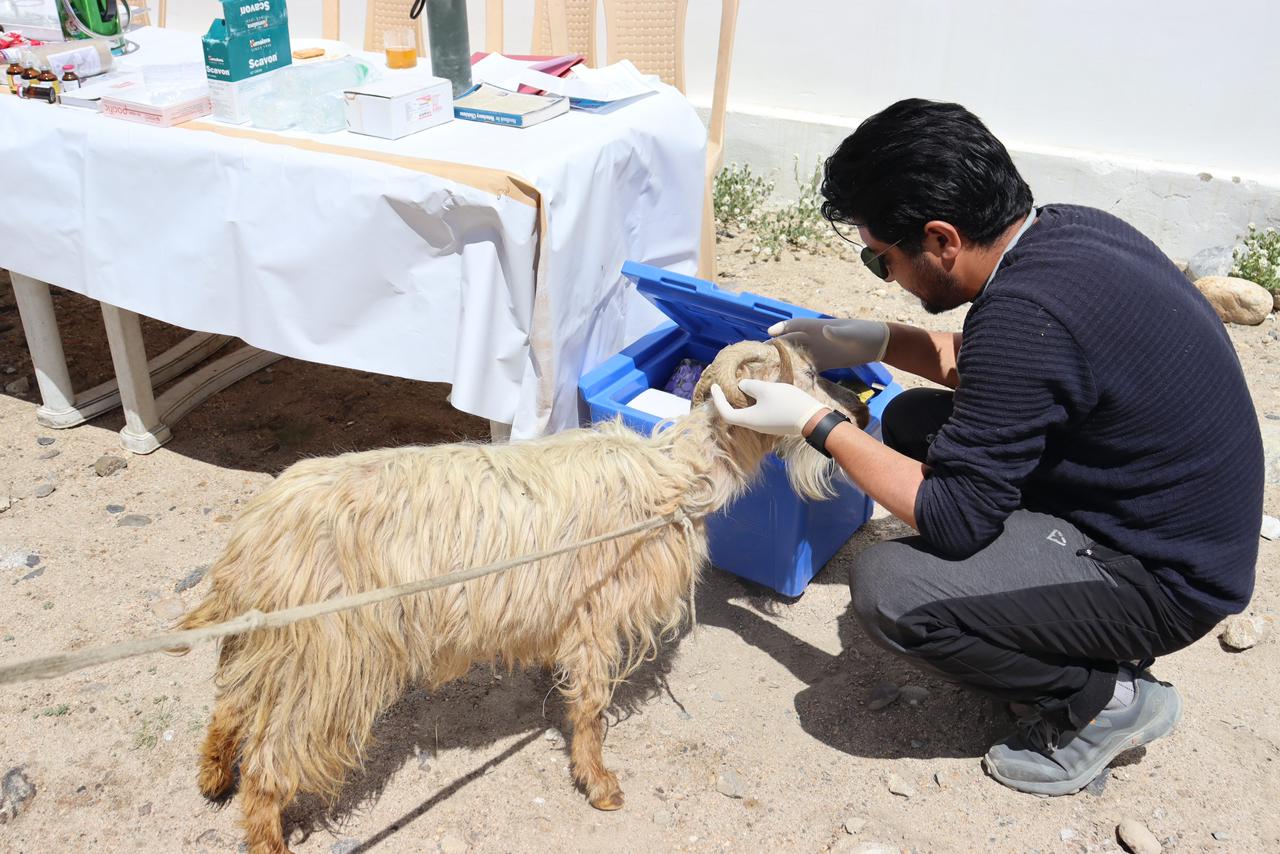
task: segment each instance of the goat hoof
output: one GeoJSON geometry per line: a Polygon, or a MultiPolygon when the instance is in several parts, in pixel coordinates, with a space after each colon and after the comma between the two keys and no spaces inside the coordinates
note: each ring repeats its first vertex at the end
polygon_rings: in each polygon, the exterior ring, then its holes
{"type": "Polygon", "coordinates": [[[617,791],[600,798],[590,801],[590,805],[599,810],[606,811],[614,811],[622,808],[624,804],[624,797],[622,791],[617,791]]]}

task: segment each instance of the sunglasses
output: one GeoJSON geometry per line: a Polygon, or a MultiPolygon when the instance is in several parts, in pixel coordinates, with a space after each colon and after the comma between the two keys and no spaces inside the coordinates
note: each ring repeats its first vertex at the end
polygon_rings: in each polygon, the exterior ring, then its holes
{"type": "Polygon", "coordinates": [[[850,233],[856,234],[857,226],[849,223],[841,223],[836,220],[832,219],[830,223],[837,236],[849,243],[860,248],[860,260],[872,273],[882,280],[888,280],[889,272],[883,258],[886,253],[900,243],[901,239],[893,243],[882,252],[878,253],[842,231],[840,226],[856,230],[850,233]]]}

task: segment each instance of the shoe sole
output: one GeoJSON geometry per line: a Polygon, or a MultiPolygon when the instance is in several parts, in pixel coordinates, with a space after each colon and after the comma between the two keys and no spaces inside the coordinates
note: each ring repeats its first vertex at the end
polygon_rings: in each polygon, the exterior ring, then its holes
{"type": "Polygon", "coordinates": [[[1176,689],[1171,689],[1172,701],[1167,704],[1161,715],[1105,752],[1099,759],[1080,774],[1068,780],[1049,782],[1035,782],[1009,779],[993,768],[984,756],[982,762],[983,767],[987,774],[1005,786],[1021,792],[1047,796],[1060,796],[1074,794],[1087,786],[1120,754],[1149,743],[1170,733],[1180,720],[1182,712],[1182,699],[1176,689]]]}

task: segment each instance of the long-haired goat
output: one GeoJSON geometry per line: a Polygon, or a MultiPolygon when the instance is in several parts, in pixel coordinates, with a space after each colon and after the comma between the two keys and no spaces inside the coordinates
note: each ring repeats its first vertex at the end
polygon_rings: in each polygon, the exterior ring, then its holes
{"type": "MultiPolygon", "coordinates": [[[[701,378],[690,414],[649,438],[614,422],[514,445],[459,444],[388,449],[306,460],[293,465],[247,506],[213,572],[207,598],[180,621],[184,629],[203,627],[252,610],[276,610],[405,582],[561,546],[686,507],[694,515],[715,511],[746,489],[768,452],[784,458],[794,488],[811,498],[830,493],[831,464],[797,437],[780,439],[723,423],[707,400],[710,383],[718,382],[736,407],[750,404],[736,384],[743,378],[790,381],[866,425],[866,409],[856,397],[817,377],[805,354],[781,342],[742,342],[723,349],[701,378]]],[[[462,675],[475,663],[539,664],[559,671],[572,729],[571,760],[574,777],[597,809],[616,809],[624,803],[618,780],[603,764],[604,714],[616,683],[627,676],[687,614],[685,602],[708,552],[702,516],[689,528],[673,524],[480,579],[280,628],[256,630],[224,640],[216,669],[216,701],[199,765],[198,787],[210,799],[226,794],[239,760],[244,824],[252,854],[286,853],[280,811],[301,791],[336,797],[348,770],[359,765],[376,719],[413,684],[441,685],[462,675]]]]}

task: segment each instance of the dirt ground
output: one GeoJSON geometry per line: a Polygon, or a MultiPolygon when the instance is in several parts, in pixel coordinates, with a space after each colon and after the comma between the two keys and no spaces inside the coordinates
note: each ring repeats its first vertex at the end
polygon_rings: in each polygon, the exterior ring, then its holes
{"type": "MultiPolygon", "coordinates": [[[[1012,725],[1003,707],[917,672],[869,644],[847,612],[846,570],[861,549],[909,530],[879,513],[841,550],[799,600],[785,600],[712,568],[698,591],[699,623],[618,693],[605,757],[622,780],[627,806],[615,814],[591,810],[569,779],[560,704],[545,673],[496,674],[481,668],[437,694],[410,693],[377,726],[379,744],[334,811],[303,802],[287,814],[296,852],[793,851],[859,850],[1067,852],[1117,851],[1116,825],[1135,817],[1170,851],[1280,851],[1279,642],[1273,637],[1245,653],[1228,653],[1213,636],[1157,663],[1156,674],[1180,687],[1187,711],[1174,735],[1123,757],[1090,790],[1071,797],[1042,799],[1009,791],[983,776],[977,757],[1012,725]],[[895,702],[872,711],[873,692],[903,689],[895,702]]],[[[43,429],[34,422],[35,390],[0,397],[0,612],[0,661],[101,644],[159,632],[208,589],[199,572],[216,558],[239,507],[283,468],[302,457],[397,444],[485,437],[488,425],[448,408],[445,388],[286,360],[235,385],[191,412],[162,450],[143,458],[118,449],[119,412],[66,432],[43,429]],[[127,468],[102,478],[93,467],[103,454],[127,459],[127,468]]],[[[238,803],[222,808],[205,802],[195,788],[194,762],[212,697],[213,649],[206,646],[181,659],[158,655],[96,667],[57,679],[0,687],[0,765],[5,803],[21,802],[0,828],[0,847],[13,852],[219,852],[239,849],[238,803]]],[[[838,314],[905,320],[933,328],[959,328],[961,312],[930,318],[911,298],[831,253],[752,265],[733,239],[721,244],[723,283],[838,314]]],[[[1280,431],[1280,326],[1274,315],[1258,328],[1230,327],[1265,429],[1280,431]]],[[[96,304],[61,292],[56,300],[74,381],[80,389],[109,377],[109,359],[96,304]]],[[[32,373],[11,290],[0,275],[0,386],[32,373]]],[[[1262,541],[1252,614],[1275,615],[1280,607],[1280,542],[1262,541]]],[[[145,324],[149,350],[157,352],[183,334],[161,323],[145,324]]],[[[1280,516],[1280,486],[1270,484],[1266,512],[1280,516]]]]}

